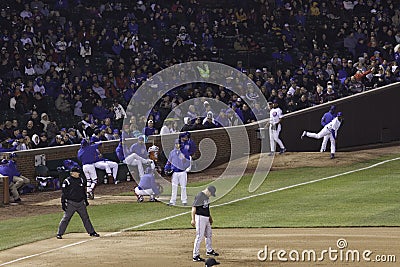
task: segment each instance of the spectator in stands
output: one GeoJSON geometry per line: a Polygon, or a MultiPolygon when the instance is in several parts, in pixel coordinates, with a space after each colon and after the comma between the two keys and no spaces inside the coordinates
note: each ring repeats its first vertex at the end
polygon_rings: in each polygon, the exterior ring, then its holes
{"type": "Polygon", "coordinates": [[[60,93],[62,94],[59,94],[55,102],[55,106],[58,111],[64,116],[68,116],[71,111],[71,107],[69,102],[66,98],[65,94],[64,93],[60,93]]]}
{"type": "Polygon", "coordinates": [[[34,148],[44,148],[49,146],[49,143],[48,142],[46,133],[42,132],[44,133],[41,133],[39,139],[40,137],[38,144],[35,145],[34,148]]]}
{"type": "Polygon", "coordinates": [[[157,134],[158,134],[158,131],[155,127],[154,129],[154,124],[153,120],[149,120],[147,123],[147,125],[143,130],[143,134],[146,136],[157,134]]]}

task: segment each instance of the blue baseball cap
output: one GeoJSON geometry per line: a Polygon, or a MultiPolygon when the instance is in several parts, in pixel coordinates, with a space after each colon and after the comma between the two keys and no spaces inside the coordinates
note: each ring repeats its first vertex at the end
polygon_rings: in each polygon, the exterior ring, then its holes
{"type": "Polygon", "coordinates": [[[174,144],[180,144],[180,140],[179,139],[175,139],[174,144]]]}
{"type": "Polygon", "coordinates": [[[95,143],[101,140],[95,136],[93,136],[90,138],[90,142],[93,143],[95,143]]]}
{"type": "Polygon", "coordinates": [[[337,115],[339,117],[343,116],[342,112],[338,112],[337,115]]]}
{"type": "Polygon", "coordinates": [[[88,141],[86,139],[82,139],[81,143],[81,147],[82,145],[83,147],[88,145],[88,141]]]}
{"type": "Polygon", "coordinates": [[[119,135],[119,130],[118,129],[114,129],[113,132],[114,133],[118,133],[119,135]]]}

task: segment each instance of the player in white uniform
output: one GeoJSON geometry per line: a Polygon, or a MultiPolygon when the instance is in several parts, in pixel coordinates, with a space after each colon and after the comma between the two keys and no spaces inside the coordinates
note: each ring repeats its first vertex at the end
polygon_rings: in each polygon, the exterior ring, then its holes
{"type": "Polygon", "coordinates": [[[275,99],[272,104],[272,108],[270,111],[270,118],[268,123],[267,124],[269,127],[270,145],[271,151],[269,155],[273,156],[276,150],[276,143],[280,146],[280,150],[279,154],[285,153],[286,149],[283,143],[280,139],[279,136],[281,129],[281,122],[283,114],[281,109],[278,106],[278,104],[275,99]]]}
{"type": "Polygon", "coordinates": [[[337,117],[332,120],[331,122],[324,126],[324,128],[318,133],[313,133],[305,131],[303,133],[301,136],[301,140],[302,139],[306,136],[311,138],[320,139],[324,137],[325,136],[329,136],[329,138],[331,145],[331,159],[334,159],[335,155],[336,147],[336,142],[337,132],[341,125],[343,118],[342,112],[337,112],[337,117]]]}

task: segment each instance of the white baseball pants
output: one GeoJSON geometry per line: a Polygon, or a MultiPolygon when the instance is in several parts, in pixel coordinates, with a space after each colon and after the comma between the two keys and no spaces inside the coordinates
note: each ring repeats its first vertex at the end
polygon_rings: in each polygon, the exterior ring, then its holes
{"type": "Polygon", "coordinates": [[[115,178],[117,177],[118,169],[118,165],[116,162],[110,161],[99,161],[94,164],[94,165],[96,168],[101,169],[106,171],[107,175],[111,175],[115,178]]]}
{"type": "Polygon", "coordinates": [[[275,152],[276,150],[276,143],[278,144],[281,149],[285,149],[284,148],[283,142],[280,140],[279,135],[281,130],[281,126],[279,123],[274,131],[272,128],[272,125],[270,125],[269,130],[270,142],[270,146],[271,152],[275,152]]]}
{"type": "Polygon", "coordinates": [[[194,243],[193,253],[193,257],[200,255],[199,250],[200,252],[200,246],[203,238],[205,238],[206,247],[206,251],[209,252],[213,250],[212,245],[212,230],[210,222],[208,217],[196,214],[195,217],[196,231],[196,235],[194,243]]]}
{"type": "Polygon", "coordinates": [[[316,139],[320,139],[326,136],[329,138],[331,146],[331,154],[334,154],[336,150],[336,145],[335,140],[332,135],[330,130],[326,127],[325,127],[318,133],[316,133],[306,132],[306,136],[312,138],[316,139]]]}
{"type": "Polygon", "coordinates": [[[320,152],[324,152],[326,151],[326,147],[329,139],[329,135],[327,135],[323,137],[323,140],[321,146],[320,152]]]}
{"type": "Polygon", "coordinates": [[[124,162],[128,165],[137,166],[138,168],[139,175],[141,178],[144,174],[144,171],[143,164],[147,164],[151,162],[150,161],[139,156],[135,153],[132,153],[132,154],[125,158],[124,162]]]}
{"type": "Polygon", "coordinates": [[[87,181],[87,193],[92,192],[97,183],[97,175],[94,164],[84,164],[82,168],[87,181]]]}
{"type": "Polygon", "coordinates": [[[175,172],[173,173],[171,182],[172,184],[172,193],[170,201],[171,204],[175,205],[176,204],[178,185],[182,186],[181,187],[181,198],[182,204],[186,204],[187,202],[187,195],[186,191],[187,181],[187,173],[183,171],[184,172],[175,172]]]}
{"type": "Polygon", "coordinates": [[[140,189],[137,187],[136,186],[134,190],[137,195],[147,196],[151,196],[155,194],[154,193],[152,189],[151,188],[149,189],[140,189]]]}

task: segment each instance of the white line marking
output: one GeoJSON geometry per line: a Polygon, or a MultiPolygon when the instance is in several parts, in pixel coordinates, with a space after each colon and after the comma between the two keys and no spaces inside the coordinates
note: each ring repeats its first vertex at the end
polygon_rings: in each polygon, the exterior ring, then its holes
{"type": "MultiPolygon", "coordinates": [[[[219,207],[227,205],[252,198],[269,194],[305,185],[311,184],[322,181],[331,179],[345,175],[373,168],[386,163],[400,159],[400,157],[395,158],[387,160],[365,167],[359,169],[353,170],[338,174],[322,178],[301,183],[276,189],[245,197],[212,206],[213,207],[219,207]]],[[[0,266],[4,266],[20,261],[34,257],[39,256],[46,254],[66,248],[74,246],[91,241],[99,239],[100,238],[94,238],[90,239],[77,242],[57,248],[51,249],[50,250],[26,256],[7,262],[0,264],[0,266]]],[[[116,232],[106,234],[105,236],[110,236],[117,235],[130,230],[141,228],[141,227],[168,220],[184,215],[188,214],[192,211],[187,211],[174,215],[141,224],[127,228],[121,230],[116,232]]]]}

